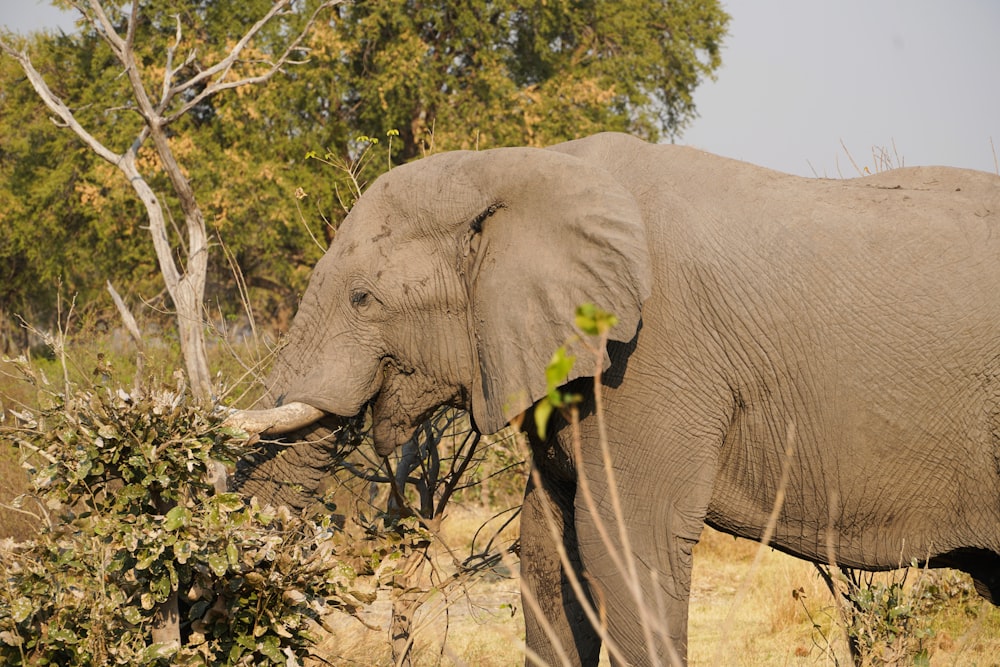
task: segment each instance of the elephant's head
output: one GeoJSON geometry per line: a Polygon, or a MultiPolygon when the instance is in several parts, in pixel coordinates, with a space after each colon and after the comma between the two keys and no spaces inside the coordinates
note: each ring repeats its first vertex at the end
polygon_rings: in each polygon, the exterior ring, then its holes
{"type": "MultiPolygon", "coordinates": [[[[580,303],[591,302],[619,316],[614,338],[627,341],[635,335],[651,281],[645,228],[635,198],[605,170],[565,153],[532,148],[504,148],[489,151],[441,153],[398,168],[378,179],[358,201],[317,266],[268,383],[273,404],[300,413],[294,428],[328,413],[352,417],[372,401],[375,447],[383,454],[405,441],[428,412],[444,404],[470,409],[477,431],[494,433],[546,393],[544,370],[554,350],[574,334],[573,312],[580,303]]],[[[575,376],[588,374],[586,367],[576,369],[575,376]]]]}

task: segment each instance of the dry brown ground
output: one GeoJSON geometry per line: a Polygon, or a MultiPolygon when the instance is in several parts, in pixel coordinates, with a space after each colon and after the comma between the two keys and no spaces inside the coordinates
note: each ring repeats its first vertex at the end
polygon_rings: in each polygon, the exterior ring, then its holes
{"type": "MultiPolygon", "coordinates": [[[[811,564],[766,548],[756,571],[751,567],[759,545],[707,529],[696,551],[691,600],[689,656],[691,667],[736,666],[740,667],[837,665],[850,665],[846,644],[830,594],[811,564]],[[791,593],[800,590],[798,599],[791,593]]],[[[523,665],[523,623],[515,571],[511,578],[478,581],[448,606],[439,598],[418,616],[415,649],[416,665],[460,665],[502,667],[523,665]]],[[[1000,666],[1000,611],[985,603],[977,603],[978,615],[943,612],[934,622],[934,635],[929,641],[932,666],[1000,666]]],[[[382,629],[373,631],[346,617],[334,620],[336,630],[320,649],[336,665],[390,665],[391,659],[387,642],[390,607],[388,592],[383,592],[375,605],[365,613],[366,622],[382,629]]],[[[460,509],[452,517],[451,538],[464,532],[483,515],[460,509]]],[[[897,664],[913,664],[911,659],[897,664]]]]}

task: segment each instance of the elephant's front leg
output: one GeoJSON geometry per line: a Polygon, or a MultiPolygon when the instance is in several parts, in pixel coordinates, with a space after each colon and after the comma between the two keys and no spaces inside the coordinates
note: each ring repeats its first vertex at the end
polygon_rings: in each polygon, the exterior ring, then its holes
{"type": "Polygon", "coordinates": [[[523,602],[527,645],[545,664],[556,665],[563,664],[595,666],[599,663],[600,640],[586,617],[558,553],[556,538],[561,540],[583,589],[585,584],[580,574],[579,558],[574,523],[574,484],[543,482],[544,488],[539,488],[534,481],[539,472],[534,471],[528,483],[521,515],[521,585],[525,598],[533,598],[536,604],[532,605],[527,599],[523,602]]]}
{"type": "Polygon", "coordinates": [[[707,449],[694,449],[625,461],[614,467],[618,499],[613,498],[603,462],[595,456],[583,466],[590,483],[578,482],[575,517],[580,554],[593,600],[606,621],[609,638],[608,652],[614,665],[686,665],[688,608],[692,566],[692,549],[700,537],[711,493],[712,457],[699,454],[707,449]]]}

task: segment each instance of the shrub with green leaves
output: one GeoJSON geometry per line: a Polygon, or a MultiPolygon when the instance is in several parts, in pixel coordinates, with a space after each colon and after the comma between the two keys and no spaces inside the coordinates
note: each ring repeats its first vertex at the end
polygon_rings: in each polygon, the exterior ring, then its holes
{"type": "Polygon", "coordinates": [[[128,393],[104,388],[53,392],[25,367],[50,406],[38,414],[19,413],[19,424],[2,430],[28,454],[36,495],[21,500],[25,510],[38,511],[42,525],[33,541],[2,544],[0,556],[0,663],[43,665],[298,665],[307,654],[324,615],[337,609],[351,612],[372,599],[380,576],[397,558],[388,541],[376,539],[364,527],[351,524],[343,531],[322,518],[317,522],[228,493],[216,494],[206,479],[212,460],[232,461],[246,444],[246,434],[221,427],[217,418],[187,403],[183,394],[167,390],[128,393]],[[153,643],[151,628],[173,594],[179,602],[181,645],[153,643]]]}
{"type": "Polygon", "coordinates": [[[867,582],[850,586],[846,597],[851,604],[847,629],[849,640],[856,646],[863,663],[874,665],[908,663],[916,665],[929,665],[929,656],[926,640],[933,636],[933,631],[924,618],[917,614],[916,599],[905,590],[905,577],[886,582],[876,581],[870,576],[867,582]]]}

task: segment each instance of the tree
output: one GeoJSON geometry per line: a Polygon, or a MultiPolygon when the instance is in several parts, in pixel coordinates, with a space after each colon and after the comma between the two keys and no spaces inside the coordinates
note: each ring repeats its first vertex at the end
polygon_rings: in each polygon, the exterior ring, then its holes
{"type": "MultiPolygon", "coordinates": [[[[126,205],[111,212],[106,200],[110,192],[93,174],[95,161],[89,150],[70,132],[59,130],[40,109],[37,95],[27,82],[19,64],[13,58],[0,58],[0,194],[0,327],[10,323],[10,315],[19,314],[32,323],[45,327],[56,304],[56,285],[61,283],[64,294],[78,295],[80,303],[91,303],[107,278],[117,283],[125,279],[144,286],[150,282],[150,271],[139,260],[148,241],[130,222],[141,216],[137,199],[119,198],[126,205]]],[[[43,39],[32,39],[33,60],[46,77],[59,82],[60,92],[85,109],[92,101],[87,91],[106,84],[101,58],[74,58],[87,43],[83,37],[45,35],[43,39]]],[[[10,327],[2,341],[8,344],[11,338],[20,339],[17,347],[24,348],[26,340],[17,334],[19,327],[10,327]]]]}
{"type": "Polygon", "coordinates": [[[106,46],[104,76],[120,73],[123,86],[109,85],[102,118],[89,120],[66,104],[63,95],[53,90],[25,50],[17,48],[9,37],[0,39],[0,49],[17,61],[34,90],[62,125],[69,128],[96,154],[120,170],[144,206],[159,268],[175,309],[181,347],[192,391],[200,402],[210,399],[210,378],[203,328],[203,312],[210,243],[203,213],[189,178],[178,161],[177,150],[184,142],[169,131],[172,125],[186,116],[203,119],[213,114],[208,101],[219,92],[265,82],[300,55],[302,41],[322,11],[338,4],[339,0],[298,3],[288,0],[271,3],[244,3],[242,9],[260,9],[254,20],[233,21],[231,14],[224,25],[243,28],[204,52],[188,49],[182,62],[175,62],[184,43],[184,26],[212,18],[215,13],[237,7],[208,1],[197,3],[133,0],[127,9],[117,4],[91,0],[86,4],[74,0],[68,3],[80,12],[85,29],[84,39],[99,40],[106,46]],[[159,197],[150,176],[152,160],[168,182],[172,202],[159,197]],[[168,224],[173,202],[183,215],[185,234],[172,241],[168,224]],[[161,48],[163,61],[137,49],[137,44],[155,44],[161,48]],[[112,149],[123,134],[129,138],[125,148],[112,149]],[[103,140],[93,133],[103,130],[110,135],[103,140]],[[174,254],[182,255],[185,261],[179,264],[174,254]]]}
{"type": "MultiPolygon", "coordinates": [[[[244,275],[254,307],[280,326],[288,320],[312,267],[351,200],[349,176],[303,158],[313,150],[341,164],[354,163],[367,144],[358,135],[380,136],[382,143],[355,177],[362,186],[386,168],[387,130],[399,130],[391,142],[391,160],[397,164],[429,151],[509,145],[544,145],[604,130],[630,131],[653,140],[677,137],[694,114],[693,90],[717,68],[728,18],[715,0],[382,0],[339,5],[335,20],[318,22],[304,41],[312,66],[283,69],[281,86],[245,86],[228,95],[207,96],[167,125],[168,144],[188,181],[205,223],[209,247],[221,243],[244,275]],[[292,195],[298,188],[309,197],[299,202],[292,195]]],[[[0,284],[0,313],[18,313],[51,322],[56,281],[84,307],[100,299],[105,277],[154,303],[163,282],[145,230],[139,228],[145,209],[129,188],[115,187],[117,167],[97,159],[70,133],[58,131],[30,99],[35,95],[16,60],[0,57],[0,222],[7,233],[0,241],[0,266],[9,268],[0,284]]],[[[85,21],[79,34],[35,34],[22,46],[57,96],[68,102],[82,125],[121,155],[143,128],[129,81],[101,29],[85,21]]],[[[273,6],[270,0],[141,0],[133,48],[147,88],[161,87],[165,52],[172,47],[178,61],[189,51],[198,54],[174,75],[179,83],[225,58],[240,36],[273,6]],[[183,42],[175,44],[179,18],[183,42]]],[[[280,13],[244,49],[231,73],[253,74],[278,58],[306,12],[280,13]]],[[[140,169],[167,212],[184,210],[149,140],[137,152],[140,169]]],[[[226,261],[208,263],[205,297],[228,316],[237,312],[238,288],[226,261]]],[[[168,223],[167,236],[180,257],[191,250],[168,223]]],[[[130,14],[112,2],[119,10],[110,19],[124,35],[130,14]]],[[[203,80],[186,91],[200,96],[203,80]]]]}
{"type": "MultiPolygon", "coordinates": [[[[283,67],[293,63],[305,36],[322,12],[340,1],[327,0],[306,6],[283,0],[262,7],[259,15],[218,48],[201,54],[191,48],[180,63],[174,62],[184,38],[184,21],[204,20],[218,7],[212,2],[193,5],[181,2],[145,3],[133,0],[127,10],[111,3],[89,0],[89,4],[70,2],[81,14],[90,40],[99,39],[111,53],[103,76],[118,71],[124,87],[109,86],[102,108],[110,118],[94,119],[73,110],[51,86],[24,49],[17,49],[10,38],[0,38],[0,50],[17,61],[31,85],[61,125],[70,129],[92,151],[123,173],[144,207],[159,268],[175,309],[180,342],[192,393],[200,404],[210,400],[211,384],[203,327],[204,296],[208,269],[209,241],[205,219],[191,183],[176,157],[179,140],[169,128],[183,116],[202,117],[212,114],[206,102],[219,92],[268,81],[283,67]],[[183,215],[185,236],[172,243],[169,230],[170,204],[159,196],[150,175],[150,162],[154,160],[169,183],[172,198],[183,215]],[[159,58],[144,57],[135,45],[154,42],[164,46],[162,66],[159,58]],[[112,141],[124,135],[130,137],[127,147],[114,150],[112,141]],[[110,136],[102,140],[93,133],[103,130],[110,136]],[[278,48],[266,46],[277,38],[278,48]],[[124,116],[121,127],[116,116],[124,116]],[[174,254],[184,257],[179,264],[174,254]]],[[[154,641],[175,645],[180,642],[177,591],[157,607],[153,631],[154,641]]],[[[169,502],[156,507],[163,515],[172,510],[169,502]]]]}
{"type": "Polygon", "coordinates": [[[345,4],[338,9],[341,18],[331,26],[330,48],[339,56],[332,58],[342,97],[330,101],[346,125],[369,134],[394,128],[401,132],[397,161],[404,162],[426,151],[517,144],[540,145],[582,136],[601,130],[629,131],[653,141],[678,135],[695,113],[693,90],[721,64],[720,47],[729,19],[716,0],[471,0],[386,0],[376,3],[345,4]]]}

